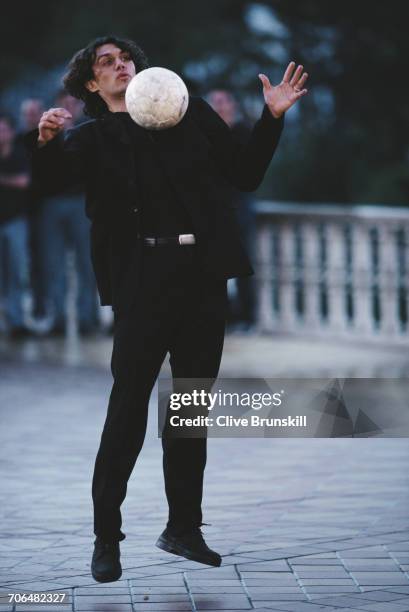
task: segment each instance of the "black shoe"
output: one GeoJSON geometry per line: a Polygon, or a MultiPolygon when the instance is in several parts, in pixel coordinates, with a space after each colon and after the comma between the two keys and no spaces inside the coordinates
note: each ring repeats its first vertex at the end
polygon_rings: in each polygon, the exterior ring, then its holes
{"type": "Polygon", "coordinates": [[[109,582],[118,580],[122,574],[122,570],[120,562],[120,551],[119,542],[110,543],[106,543],[101,540],[101,538],[97,537],[94,543],[94,551],[92,559],[91,568],[93,578],[98,582],[109,582]]]}
{"type": "Polygon", "coordinates": [[[200,527],[179,535],[173,534],[166,528],[156,542],[156,546],[163,550],[186,558],[201,563],[217,567],[221,565],[222,559],[220,555],[208,547],[205,542],[200,527]]]}

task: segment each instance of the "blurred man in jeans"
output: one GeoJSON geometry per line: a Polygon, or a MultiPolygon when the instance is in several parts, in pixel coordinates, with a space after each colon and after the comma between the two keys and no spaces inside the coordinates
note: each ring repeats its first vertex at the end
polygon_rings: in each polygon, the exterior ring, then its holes
{"type": "MultiPolygon", "coordinates": [[[[46,238],[42,235],[41,228],[41,212],[43,204],[43,199],[35,190],[31,184],[28,193],[28,215],[27,219],[28,225],[29,272],[31,293],[32,297],[32,313],[34,317],[39,318],[44,317],[46,313],[45,294],[45,272],[43,264],[43,259],[41,255],[41,248],[46,238]]],[[[37,98],[25,98],[20,105],[20,127],[18,139],[22,144],[24,135],[36,128],[44,110],[44,105],[42,100],[37,98]]]]}
{"type": "MultiPolygon", "coordinates": [[[[249,331],[255,322],[255,285],[253,276],[235,278],[237,297],[229,300],[228,322],[234,330],[243,331],[249,331]]],[[[246,142],[251,132],[251,126],[241,119],[239,105],[232,92],[222,89],[214,89],[208,93],[207,98],[208,102],[230,128],[232,136],[240,143],[246,142]]],[[[230,200],[231,206],[236,209],[236,217],[238,222],[242,240],[250,256],[254,257],[255,231],[255,219],[254,206],[252,194],[240,191],[230,185],[226,185],[226,199],[230,200]]]]}
{"type": "Polygon", "coordinates": [[[5,114],[0,114],[0,250],[2,279],[0,279],[0,286],[4,296],[4,307],[6,319],[11,337],[16,338],[28,335],[30,331],[24,326],[23,305],[23,298],[27,275],[27,191],[30,180],[30,176],[25,152],[21,145],[16,141],[16,134],[12,118],[5,114]]]}
{"type": "MultiPolygon", "coordinates": [[[[49,334],[54,335],[63,335],[66,330],[67,267],[64,263],[68,252],[72,251],[75,256],[75,264],[77,280],[77,311],[78,327],[80,335],[87,335],[95,331],[97,320],[97,291],[90,256],[89,234],[90,224],[84,213],[85,199],[82,184],[77,184],[62,192],[58,192],[45,199],[42,209],[41,218],[41,229],[44,239],[42,247],[43,257],[43,265],[46,272],[46,295],[53,322],[49,334]]],[[[56,101],[57,106],[66,108],[72,117],[65,127],[69,128],[80,122],[82,115],[82,103],[62,90],[57,96],[56,101]]]]}

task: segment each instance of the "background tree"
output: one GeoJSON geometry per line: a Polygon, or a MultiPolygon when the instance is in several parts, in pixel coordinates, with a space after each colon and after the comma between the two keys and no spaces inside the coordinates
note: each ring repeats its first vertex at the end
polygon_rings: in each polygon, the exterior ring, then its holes
{"type": "Polygon", "coordinates": [[[45,0],[3,2],[0,23],[1,57],[0,84],[3,101],[18,100],[22,81],[34,88],[48,72],[52,83],[74,52],[96,36],[107,33],[115,33],[133,38],[145,49],[152,65],[163,65],[182,73],[202,95],[210,88],[222,86],[232,89],[248,101],[257,100],[259,109],[262,99],[261,83],[256,75],[264,71],[275,83],[290,59],[303,63],[309,73],[309,95],[288,114],[285,135],[270,177],[265,182],[259,195],[300,201],[359,202],[402,204],[407,203],[409,183],[408,161],[409,109],[407,94],[406,62],[409,55],[409,40],[406,29],[409,13],[407,0],[390,0],[389,4],[360,0],[337,3],[323,0],[265,0],[261,3],[244,0],[209,0],[199,3],[186,0],[123,0],[119,3],[109,0],[72,0],[68,3],[45,0]]]}

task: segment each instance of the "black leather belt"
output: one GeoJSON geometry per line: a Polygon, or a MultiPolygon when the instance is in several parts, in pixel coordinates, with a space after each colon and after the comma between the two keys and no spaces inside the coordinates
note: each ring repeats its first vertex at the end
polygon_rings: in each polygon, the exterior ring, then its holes
{"type": "Polygon", "coordinates": [[[149,246],[154,246],[177,245],[191,245],[196,243],[194,234],[181,234],[177,236],[167,237],[142,237],[142,241],[144,245],[149,246]]]}

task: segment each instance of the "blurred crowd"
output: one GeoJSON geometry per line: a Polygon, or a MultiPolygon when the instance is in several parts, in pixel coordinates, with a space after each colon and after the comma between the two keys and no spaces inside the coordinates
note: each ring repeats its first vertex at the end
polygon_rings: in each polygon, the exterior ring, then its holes
{"type": "MultiPolygon", "coordinates": [[[[67,329],[69,301],[67,297],[74,278],[75,296],[75,317],[78,334],[88,336],[101,331],[101,310],[90,258],[89,237],[90,222],[85,214],[84,194],[81,184],[51,196],[44,196],[37,189],[30,176],[30,164],[23,137],[37,127],[46,106],[41,99],[30,98],[22,101],[18,121],[9,113],[0,111],[0,333],[14,339],[29,337],[65,336],[67,329]]],[[[254,278],[229,280],[229,310],[228,321],[230,329],[251,330],[254,322],[254,278]]],[[[206,98],[239,139],[245,138],[249,128],[241,115],[237,101],[231,93],[222,89],[210,91],[206,98]]],[[[232,190],[225,196],[233,199],[242,235],[249,253],[253,256],[254,234],[254,221],[253,204],[249,195],[232,190]]],[[[71,127],[85,120],[81,102],[64,92],[58,91],[53,106],[66,108],[72,116],[71,127]]]]}
{"type": "MultiPolygon", "coordinates": [[[[0,297],[1,309],[0,330],[14,339],[34,335],[65,335],[67,325],[67,300],[69,263],[74,267],[76,283],[76,317],[78,330],[81,335],[90,335],[99,329],[99,309],[97,293],[89,252],[89,222],[84,211],[84,195],[81,185],[49,197],[45,197],[39,193],[31,179],[29,158],[24,144],[24,135],[37,128],[41,116],[45,109],[42,99],[25,99],[21,104],[18,123],[8,113],[0,113],[0,297]]],[[[72,116],[72,126],[84,120],[81,103],[61,90],[56,96],[54,106],[67,108],[72,116]]]]}

